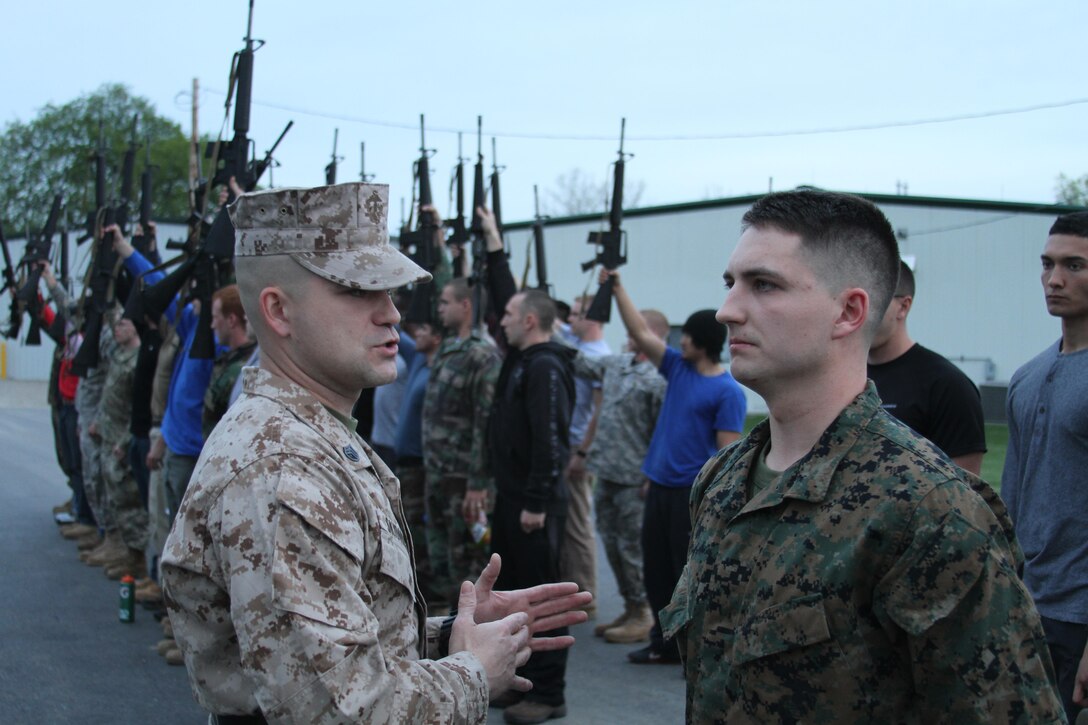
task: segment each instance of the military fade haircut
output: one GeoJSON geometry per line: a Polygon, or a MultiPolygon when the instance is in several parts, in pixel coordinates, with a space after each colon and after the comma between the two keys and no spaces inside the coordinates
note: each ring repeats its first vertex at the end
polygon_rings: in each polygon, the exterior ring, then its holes
{"type": "Polygon", "coordinates": [[[532,314],[538,319],[538,328],[549,332],[554,325],[557,313],[555,302],[544,292],[535,288],[518,293],[522,296],[519,307],[522,315],[532,314]]]}
{"type": "Polygon", "coordinates": [[[1082,212],[1075,212],[1059,216],[1049,230],[1049,235],[1064,235],[1075,236],[1083,238],[1088,238],[1088,211],[1082,212]]]}
{"type": "Polygon", "coordinates": [[[900,257],[895,233],[886,217],[874,204],[857,196],[814,189],[799,189],[769,194],[758,201],[743,215],[742,224],[744,230],[770,228],[800,236],[803,249],[813,264],[813,272],[832,292],[837,293],[848,287],[860,287],[869,294],[870,307],[865,329],[870,340],[873,336],[893,295],[898,281],[900,257]]]}
{"type": "Polygon", "coordinates": [[[900,259],[898,284],[895,289],[895,297],[905,297],[907,296],[914,297],[916,288],[914,274],[908,265],[900,259]]]}
{"type": "Polygon", "coordinates": [[[447,282],[444,288],[450,289],[456,301],[461,302],[471,297],[471,289],[467,278],[463,277],[454,278],[447,282]]]}

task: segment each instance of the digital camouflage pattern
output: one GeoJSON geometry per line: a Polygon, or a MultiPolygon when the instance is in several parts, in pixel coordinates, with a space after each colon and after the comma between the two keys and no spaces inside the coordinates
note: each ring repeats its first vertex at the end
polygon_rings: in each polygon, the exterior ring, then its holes
{"type": "Polygon", "coordinates": [[[422,440],[424,457],[427,523],[426,532],[434,588],[456,603],[455,590],[464,579],[475,579],[487,559],[487,550],[475,544],[460,511],[466,490],[488,490],[489,505],[493,505],[495,486],[491,475],[487,439],[487,426],[501,362],[497,348],[474,335],[462,340],[447,337],[436,352],[426,387],[422,412],[422,440]]]}
{"type": "Polygon", "coordinates": [[[199,703],[214,714],[249,714],[260,710],[270,723],[411,722],[483,722],[487,716],[488,690],[485,671],[474,655],[463,652],[438,660],[422,658],[437,653],[439,619],[427,620],[413,572],[411,539],[407,536],[397,480],[358,435],[337,420],[307,390],[262,369],[243,369],[244,392],[205,445],[163,555],[162,570],[170,616],[199,703]]]}
{"type": "Polygon", "coordinates": [[[595,357],[580,354],[575,358],[574,369],[576,376],[602,382],[602,399],[595,438],[588,452],[586,468],[600,477],[619,484],[638,486],[646,479],[641,469],[665,394],[666,380],[649,361],[636,362],[633,352],[595,357]]]}
{"type": "Polygon", "coordinates": [[[597,526],[610,566],[616,578],[620,594],[628,607],[640,607],[648,603],[644,584],[641,533],[645,504],[639,486],[613,482],[602,478],[597,481],[594,493],[594,504],[597,526]]]}
{"type": "Polygon", "coordinates": [[[1014,560],[994,511],[963,481],[962,472],[929,443],[883,412],[872,383],[826,430],[814,449],[748,503],[745,488],[751,466],[770,435],[767,421],[709,461],[692,487],[693,528],[687,566],[661,619],[667,635],[679,635],[688,684],[687,721],[725,723],[805,722],[810,723],[876,722],[1035,723],[1063,722],[1062,708],[1051,686],[1052,669],[1039,617],[1014,568],[1014,560]]]}
{"type": "Polygon", "coordinates": [[[391,245],[388,238],[388,185],[353,182],[310,189],[280,189],[244,194],[228,208],[236,232],[235,255],[240,257],[288,254],[303,267],[336,284],[363,290],[389,290],[415,282],[429,282],[432,276],[391,245]]]}
{"type": "Polygon", "coordinates": [[[433,360],[424,398],[422,417],[424,463],[429,477],[453,476],[466,479],[470,490],[494,490],[494,483],[490,471],[487,441],[487,425],[501,362],[498,349],[475,335],[462,340],[447,337],[442,343],[433,360]]]}
{"type": "Polygon", "coordinates": [[[148,536],[148,512],[140,496],[139,489],[128,459],[128,447],[131,440],[130,425],[133,401],[133,388],[138,348],[124,349],[115,345],[104,384],[97,422],[100,435],[100,452],[103,484],[105,493],[104,504],[110,511],[110,517],[127,547],[141,551],[146,547],[148,536]],[[124,456],[118,460],[113,450],[119,446],[124,450],[124,456]]]}
{"type": "Polygon", "coordinates": [[[255,340],[233,350],[228,350],[219,355],[214,362],[208,386],[204,396],[202,414],[202,436],[206,441],[212,430],[229,408],[231,391],[246,362],[252,354],[256,346],[255,340]]]}

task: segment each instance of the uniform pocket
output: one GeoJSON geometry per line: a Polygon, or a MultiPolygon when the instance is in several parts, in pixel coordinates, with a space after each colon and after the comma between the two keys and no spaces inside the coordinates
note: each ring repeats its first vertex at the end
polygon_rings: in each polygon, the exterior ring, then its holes
{"type": "Polygon", "coordinates": [[[380,514],[379,521],[381,532],[381,549],[379,569],[381,573],[397,582],[406,589],[414,602],[415,598],[415,586],[412,559],[397,522],[384,514],[380,514]]]}
{"type": "Polygon", "coordinates": [[[733,646],[733,663],[738,666],[766,657],[832,640],[824,605],[824,597],[818,593],[798,598],[773,606],[754,615],[737,629],[733,646]]]}

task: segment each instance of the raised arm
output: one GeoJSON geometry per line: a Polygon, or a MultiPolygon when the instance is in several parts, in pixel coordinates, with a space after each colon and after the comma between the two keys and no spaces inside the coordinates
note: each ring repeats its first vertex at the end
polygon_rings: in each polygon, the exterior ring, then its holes
{"type": "Polygon", "coordinates": [[[600,277],[602,283],[609,275],[613,280],[613,294],[623,322],[628,334],[637,345],[639,349],[655,367],[660,367],[666,351],[666,343],[652,331],[622,285],[618,271],[602,269],[600,277]]]}

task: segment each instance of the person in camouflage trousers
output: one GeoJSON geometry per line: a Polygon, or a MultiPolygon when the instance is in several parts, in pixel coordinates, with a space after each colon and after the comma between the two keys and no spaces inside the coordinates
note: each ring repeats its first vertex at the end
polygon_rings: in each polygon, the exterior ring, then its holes
{"type": "MultiPolygon", "coordinates": [[[[583,444],[588,446],[586,468],[598,478],[594,499],[597,527],[625,606],[623,613],[613,621],[596,625],[594,634],[614,643],[631,643],[647,640],[653,623],[644,583],[641,535],[646,480],[641,470],[663,400],[667,383],[645,356],[635,350],[634,343],[629,337],[625,354],[594,357],[578,354],[574,364],[575,376],[602,383],[602,401],[583,444]]],[[[664,340],[669,332],[668,320],[657,310],[645,310],[641,313],[655,334],[664,340]]]]}
{"type": "Polygon", "coordinates": [[[661,620],[666,632],[678,637],[685,662],[688,722],[766,723],[921,722],[1061,722],[1063,717],[1039,616],[1016,571],[1017,554],[1004,507],[992,507],[972,489],[978,483],[926,441],[883,411],[874,386],[865,379],[868,347],[896,286],[900,254],[892,226],[874,205],[857,197],[803,189],[766,196],[743,216],[744,231],[724,273],[728,295],[716,317],[728,327],[732,375],[764,397],[771,416],[744,438],[715,455],[698,476],[691,497],[693,527],[687,565],[661,620]]]}
{"type": "Polygon", "coordinates": [[[111,359],[95,424],[101,443],[102,474],[109,508],[123,547],[116,556],[103,563],[106,575],[115,580],[126,573],[141,577],[145,574],[144,552],[148,536],[148,514],[143,502],[127,455],[131,434],[129,429],[132,412],[135,369],[141,339],[131,319],[113,316],[113,337],[116,343],[115,351],[111,359]]]}
{"type": "Polygon", "coordinates": [[[471,293],[465,278],[457,278],[445,285],[439,297],[438,314],[441,322],[450,333],[443,341],[432,363],[423,403],[423,446],[427,542],[436,591],[446,592],[451,606],[456,605],[458,586],[488,561],[488,543],[473,541],[471,526],[489,513],[494,502],[494,483],[490,473],[486,434],[495,385],[501,364],[498,350],[472,329],[473,313],[471,293]]]}

